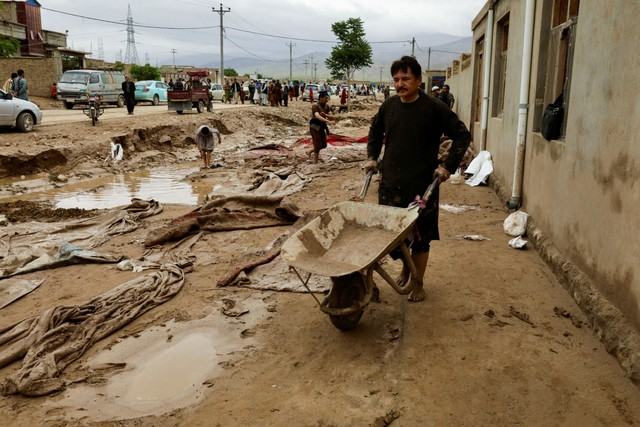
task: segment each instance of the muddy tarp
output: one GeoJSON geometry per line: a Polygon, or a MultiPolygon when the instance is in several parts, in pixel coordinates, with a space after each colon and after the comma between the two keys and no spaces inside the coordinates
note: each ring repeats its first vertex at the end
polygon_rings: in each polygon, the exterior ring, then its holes
{"type": "MultiPolygon", "coordinates": [[[[237,275],[236,278],[227,286],[236,286],[261,290],[267,290],[283,292],[293,292],[308,293],[309,291],[303,285],[295,274],[290,270],[288,265],[281,257],[277,256],[270,262],[257,266],[249,271],[244,271],[237,275]]],[[[330,278],[312,275],[307,283],[307,287],[314,293],[322,293],[328,291],[331,286],[330,278]]]]}
{"type": "MultiPolygon", "coordinates": [[[[357,138],[340,135],[332,134],[327,135],[327,144],[334,146],[344,146],[354,144],[366,144],[368,141],[368,136],[357,138]]],[[[312,138],[303,138],[296,141],[295,144],[300,144],[307,145],[312,143],[312,138]]]]}
{"type": "Polygon", "coordinates": [[[171,241],[178,240],[201,231],[215,232],[237,230],[245,230],[294,224],[302,215],[299,209],[285,198],[280,196],[238,195],[213,199],[190,213],[174,220],[170,224],[151,231],[145,241],[145,246],[149,247],[171,241]]]}
{"type": "Polygon", "coordinates": [[[23,247],[14,249],[9,255],[0,260],[0,279],[16,275],[22,274],[74,264],[91,263],[117,263],[124,257],[105,253],[100,253],[90,250],[86,250],[66,242],[52,242],[48,245],[32,246],[23,247]]]}
{"type": "Polygon", "coordinates": [[[31,292],[40,286],[45,280],[28,280],[11,278],[0,281],[0,310],[13,302],[31,292]]]}
{"type": "Polygon", "coordinates": [[[143,219],[162,212],[162,207],[158,202],[151,200],[132,199],[131,204],[125,207],[110,211],[90,219],[74,220],[61,223],[27,223],[17,224],[11,227],[11,233],[0,234],[0,259],[5,258],[16,252],[21,248],[27,248],[35,246],[51,247],[55,243],[61,245],[66,242],[87,248],[94,248],[104,243],[115,236],[128,233],[137,229],[141,224],[143,219]]]}
{"type": "Polygon", "coordinates": [[[232,188],[215,188],[210,195],[214,197],[227,196],[249,195],[268,196],[274,196],[281,197],[293,194],[302,190],[312,179],[304,174],[296,171],[285,171],[289,173],[284,177],[285,169],[277,171],[281,174],[274,173],[266,173],[254,179],[253,186],[247,189],[247,186],[232,188]]]}
{"type": "Polygon", "coordinates": [[[180,291],[184,283],[184,270],[194,262],[190,259],[176,264],[165,264],[159,270],[124,283],[82,305],[54,307],[37,316],[0,329],[0,368],[21,359],[23,364],[18,371],[8,376],[0,385],[0,393],[5,395],[18,394],[29,396],[41,396],[63,389],[66,381],[59,377],[67,366],[82,356],[92,345],[123,327],[147,311],[169,300],[180,291]]]}

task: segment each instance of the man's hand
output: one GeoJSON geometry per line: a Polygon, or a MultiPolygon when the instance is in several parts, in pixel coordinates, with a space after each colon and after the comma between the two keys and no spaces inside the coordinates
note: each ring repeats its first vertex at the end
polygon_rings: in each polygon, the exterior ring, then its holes
{"type": "Polygon", "coordinates": [[[377,160],[373,160],[369,159],[362,165],[362,169],[367,173],[372,172],[377,172],[378,166],[377,160]]]}
{"type": "Polygon", "coordinates": [[[441,183],[442,182],[444,182],[449,179],[450,175],[450,173],[446,168],[442,166],[438,166],[436,170],[434,172],[434,178],[439,175],[441,183]]]}

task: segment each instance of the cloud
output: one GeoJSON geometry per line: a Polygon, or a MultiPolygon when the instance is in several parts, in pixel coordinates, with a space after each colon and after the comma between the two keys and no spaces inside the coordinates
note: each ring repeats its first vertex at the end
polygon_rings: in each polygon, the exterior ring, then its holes
{"type": "MultiPolygon", "coordinates": [[[[462,37],[471,35],[470,23],[486,0],[459,0],[444,2],[440,0],[282,0],[272,3],[253,0],[232,0],[223,5],[232,11],[225,15],[225,25],[252,31],[304,38],[334,40],[330,27],[333,22],[355,16],[363,18],[368,41],[405,40],[415,35],[422,47],[431,44],[431,34],[442,33],[462,37]]],[[[101,1],[50,0],[42,2],[44,7],[61,10],[87,16],[124,22],[127,14],[127,5],[131,4],[135,22],[149,25],[168,26],[215,26],[219,24],[219,16],[211,10],[213,3],[205,0],[183,0],[179,2],[166,0],[119,0],[101,1]]],[[[200,54],[213,59],[219,56],[219,29],[180,31],[136,28],[137,53],[141,61],[148,54],[152,63],[171,63],[171,49],[177,49],[176,62],[181,64],[180,57],[200,54]]],[[[74,48],[88,50],[92,47],[96,57],[99,37],[103,40],[105,59],[113,61],[118,53],[126,50],[126,27],[67,16],[43,10],[43,28],[63,32],[69,29],[69,39],[74,48]]],[[[287,40],[247,34],[229,29],[226,36],[231,40],[225,43],[225,55],[232,57],[251,57],[245,50],[265,58],[284,58],[288,56],[287,40]]],[[[295,56],[330,50],[330,44],[295,41],[295,56]]],[[[394,45],[399,51],[406,52],[406,45],[394,45]]]]}

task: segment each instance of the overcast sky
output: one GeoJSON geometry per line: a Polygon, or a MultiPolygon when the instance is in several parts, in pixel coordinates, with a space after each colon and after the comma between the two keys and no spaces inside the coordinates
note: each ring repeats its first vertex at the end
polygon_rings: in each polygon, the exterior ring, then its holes
{"type": "MultiPolygon", "coordinates": [[[[225,16],[225,26],[290,37],[330,40],[334,39],[330,27],[333,22],[351,17],[363,18],[368,41],[406,40],[415,35],[419,48],[443,43],[437,33],[462,37],[471,36],[470,24],[486,0],[280,0],[273,2],[250,0],[228,0],[223,5],[232,9],[225,16]]],[[[144,25],[186,27],[219,25],[219,15],[211,11],[212,6],[219,7],[219,2],[214,3],[203,0],[85,0],[40,0],[43,7],[97,18],[125,22],[128,4],[131,4],[134,21],[144,25]]],[[[137,54],[142,62],[147,54],[151,64],[171,63],[171,49],[177,49],[176,63],[180,64],[197,54],[217,59],[219,55],[219,29],[191,30],[175,30],[136,28],[137,54]]],[[[69,30],[69,45],[78,50],[93,50],[93,56],[98,57],[98,39],[102,39],[105,60],[114,61],[120,52],[125,56],[127,35],[124,26],[102,23],[41,10],[44,29],[63,32],[69,30]]],[[[225,56],[238,57],[287,58],[288,54],[287,40],[254,35],[228,29],[226,33],[225,56]]],[[[300,57],[314,52],[330,50],[331,44],[295,41],[294,57],[300,57]]],[[[384,47],[406,50],[408,44],[391,44],[384,47]]]]}

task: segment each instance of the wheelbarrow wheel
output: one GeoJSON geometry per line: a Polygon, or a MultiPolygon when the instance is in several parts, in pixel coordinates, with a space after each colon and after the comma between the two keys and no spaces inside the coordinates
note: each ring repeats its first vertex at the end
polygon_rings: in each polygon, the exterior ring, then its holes
{"type": "MultiPolygon", "coordinates": [[[[355,273],[344,277],[331,278],[333,284],[333,288],[330,295],[329,307],[334,308],[346,308],[351,306],[365,297],[366,289],[364,278],[360,273],[355,273]]],[[[349,315],[329,315],[331,321],[334,326],[342,331],[349,331],[355,329],[363,313],[363,309],[361,309],[349,315]]]]}

